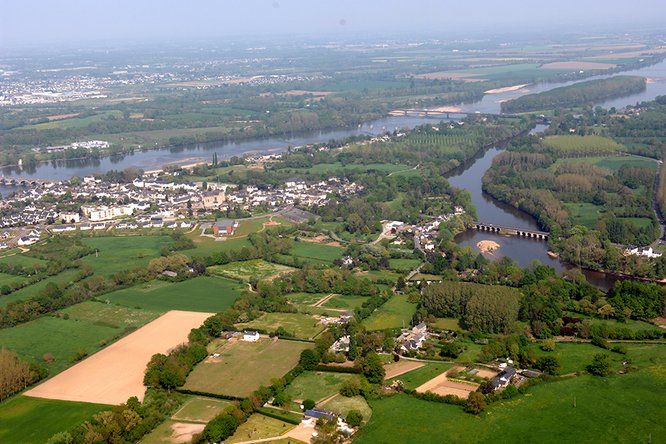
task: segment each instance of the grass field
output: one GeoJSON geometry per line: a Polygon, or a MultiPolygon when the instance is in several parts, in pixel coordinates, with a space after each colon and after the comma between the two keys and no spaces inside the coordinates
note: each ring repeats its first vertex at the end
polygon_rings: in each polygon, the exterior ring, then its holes
{"type": "Polygon", "coordinates": [[[257,440],[280,436],[296,426],[279,420],[255,413],[249,417],[247,421],[239,426],[236,431],[231,437],[224,441],[225,444],[231,444],[241,442],[257,440]]]}
{"type": "Polygon", "coordinates": [[[454,318],[437,318],[435,322],[429,325],[432,327],[446,330],[451,330],[455,331],[457,330],[461,330],[460,324],[458,319],[454,318]]]}
{"type": "Polygon", "coordinates": [[[184,388],[197,391],[241,397],[248,396],[262,385],[270,385],[272,379],[281,377],[294,367],[298,362],[301,352],[308,348],[312,348],[313,344],[281,340],[264,339],[257,342],[230,342],[218,351],[220,358],[215,359],[209,358],[195,367],[188,377],[184,388]]]}
{"type": "Polygon", "coordinates": [[[335,295],[330,299],[323,304],[322,303],[322,307],[336,309],[342,309],[352,311],[356,308],[361,306],[361,305],[368,300],[368,297],[351,295],[335,295]]]}
{"type": "Polygon", "coordinates": [[[666,389],[666,380],[663,371],[654,368],[643,371],[607,378],[583,376],[537,386],[530,389],[527,395],[494,404],[480,417],[464,413],[460,407],[423,401],[404,395],[399,395],[371,402],[373,415],[369,423],[358,436],[354,443],[381,443],[408,442],[418,435],[420,443],[441,443],[444,435],[447,442],[462,443],[532,442],[547,443],[576,442],[622,442],[631,443],[661,440],[666,434],[666,424],[663,420],[666,401],[662,395],[666,389]],[[391,426],[400,423],[400,427],[391,426]]]}
{"type": "MultiPolygon", "coordinates": [[[[45,265],[47,262],[41,259],[35,258],[25,254],[11,254],[7,251],[8,254],[3,255],[0,259],[0,263],[6,263],[15,265],[19,265],[23,267],[27,267],[35,265],[45,265]]],[[[16,252],[20,251],[17,248],[16,250],[12,250],[12,252],[16,251],[16,252]]]]}
{"type": "Polygon", "coordinates": [[[218,399],[193,396],[188,398],[178,410],[172,415],[172,419],[177,421],[198,422],[206,423],[211,420],[226,408],[232,404],[231,402],[219,399],[218,399]]]}
{"type": "Polygon", "coordinates": [[[301,374],[288,386],[285,393],[293,400],[302,400],[310,399],[317,402],[338,392],[344,382],[354,379],[359,380],[359,375],[351,374],[328,372],[313,372],[309,371],[301,374]]]}
{"type": "Polygon", "coordinates": [[[287,295],[286,294],[286,298],[296,304],[301,305],[311,305],[322,299],[328,295],[324,293],[292,293],[287,295]]]}
{"type": "Polygon", "coordinates": [[[137,307],[153,311],[164,312],[170,310],[176,310],[210,312],[219,312],[231,306],[239,296],[242,286],[235,281],[215,276],[202,276],[177,283],[170,283],[163,281],[154,281],[103,295],[99,299],[130,307],[137,307]]]}
{"type": "Polygon", "coordinates": [[[362,323],[368,330],[380,330],[394,328],[400,328],[404,326],[409,326],[410,321],[416,310],[416,305],[407,301],[407,296],[401,295],[395,295],[372,314],[369,318],[365,319],[362,323]]]}
{"type": "Polygon", "coordinates": [[[334,260],[342,258],[342,249],[339,247],[310,242],[302,242],[295,242],[290,254],[306,262],[310,260],[316,263],[332,264],[334,260]]]}
{"type": "Polygon", "coordinates": [[[171,244],[173,239],[168,236],[118,236],[116,237],[96,237],[83,239],[84,243],[92,248],[98,250],[98,254],[93,254],[85,257],[82,262],[89,264],[96,274],[109,275],[122,271],[144,266],[152,259],[160,256],[160,247],[171,244]]]}
{"type": "Polygon", "coordinates": [[[156,317],[155,313],[123,307],[108,306],[100,303],[84,302],[57,313],[62,317],[45,316],[17,326],[0,330],[0,346],[14,350],[22,357],[28,360],[45,366],[51,375],[59,372],[70,365],[77,354],[83,352],[90,354],[103,347],[130,329],[143,325],[156,317]],[[46,353],[52,354],[55,361],[48,363],[43,360],[46,353]],[[63,319],[66,313],[70,319],[63,319]]]}
{"type": "Polygon", "coordinates": [[[19,396],[0,404],[0,442],[7,443],[43,444],[52,436],[57,433],[68,430],[88,419],[96,413],[110,408],[106,405],[43,399],[23,396],[19,396]]]}
{"type": "Polygon", "coordinates": [[[656,161],[640,157],[626,156],[606,156],[604,157],[595,156],[590,157],[559,159],[557,160],[548,168],[554,172],[560,165],[573,163],[590,164],[613,171],[617,171],[624,166],[656,169],[657,165],[656,161]]]}
{"type": "Polygon", "coordinates": [[[338,414],[345,416],[349,413],[349,411],[354,409],[358,410],[362,413],[364,422],[368,421],[372,415],[372,410],[365,399],[361,396],[350,397],[350,398],[339,395],[322,404],[320,407],[338,414]]]}
{"type": "Polygon", "coordinates": [[[213,266],[208,268],[209,272],[214,275],[221,276],[244,282],[248,282],[253,278],[264,279],[277,277],[281,274],[289,272],[293,270],[293,268],[264,261],[260,259],[245,261],[213,266]]]}
{"type": "Polygon", "coordinates": [[[0,307],[3,307],[12,302],[27,299],[36,295],[51,282],[59,284],[66,284],[70,282],[78,275],[79,271],[78,269],[68,269],[56,275],[51,276],[36,283],[25,287],[10,294],[2,296],[0,296],[0,307]]]}
{"type": "Polygon", "coordinates": [[[570,217],[574,225],[581,225],[590,228],[594,228],[598,220],[602,216],[603,207],[589,203],[583,202],[581,203],[564,203],[564,205],[570,213],[570,217]]]}
{"type": "Polygon", "coordinates": [[[0,273],[0,287],[5,286],[3,285],[20,284],[24,282],[25,282],[26,278],[21,276],[12,275],[10,274],[0,273]]]}
{"type": "Polygon", "coordinates": [[[258,318],[246,323],[236,324],[237,329],[247,329],[251,330],[256,329],[268,332],[272,332],[276,331],[278,327],[282,327],[296,338],[303,339],[312,339],[326,328],[310,315],[299,313],[265,313],[258,318]]]}
{"type": "Polygon", "coordinates": [[[203,257],[211,255],[218,252],[234,250],[239,250],[244,247],[249,247],[251,244],[247,238],[233,238],[222,241],[217,241],[212,238],[204,236],[200,236],[200,230],[198,229],[191,233],[187,233],[186,236],[194,242],[196,248],[184,251],[185,254],[194,257],[203,257]]]}
{"type": "Polygon", "coordinates": [[[422,261],[418,259],[410,259],[398,258],[396,259],[389,259],[389,265],[390,269],[401,272],[407,272],[412,270],[416,268],[422,261]]]}

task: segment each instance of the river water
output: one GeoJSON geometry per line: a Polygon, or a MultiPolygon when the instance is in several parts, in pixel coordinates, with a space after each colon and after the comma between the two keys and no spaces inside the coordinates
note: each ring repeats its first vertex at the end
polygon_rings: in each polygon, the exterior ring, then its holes
{"type": "MultiPolygon", "coordinates": [[[[144,169],[155,169],[170,163],[188,163],[211,159],[214,152],[221,159],[248,153],[281,152],[292,146],[326,142],[355,135],[375,135],[401,128],[412,128],[426,122],[424,118],[412,116],[382,118],[351,128],[316,132],[283,138],[276,137],[237,142],[214,142],[161,150],[138,151],[133,154],[96,159],[76,160],[42,163],[31,169],[22,169],[14,167],[0,168],[0,176],[31,177],[50,180],[65,180],[73,176],[83,176],[134,167],[144,169]]],[[[532,217],[486,195],[482,190],[482,177],[492,163],[492,159],[501,152],[501,148],[491,148],[449,175],[451,185],[469,190],[480,221],[501,225],[537,230],[538,226],[532,217]]],[[[499,236],[491,233],[470,231],[461,235],[456,239],[462,245],[477,249],[477,242],[484,239],[496,241],[502,246],[493,257],[509,256],[522,266],[527,266],[535,259],[562,272],[568,267],[557,259],[548,256],[546,242],[523,238],[499,236]]],[[[619,108],[654,99],[657,95],[666,95],[666,60],[658,64],[622,74],[639,75],[649,78],[646,91],[600,103],[599,106],[619,108]]],[[[608,76],[599,76],[578,81],[534,84],[516,91],[487,95],[481,100],[475,103],[459,105],[463,112],[500,113],[500,103],[526,94],[536,93],[579,82],[608,76]]],[[[616,279],[600,273],[586,272],[589,281],[603,288],[610,288],[616,279]]],[[[0,187],[0,195],[12,189],[0,187]]],[[[545,128],[541,126],[532,131],[540,131],[545,128]]]]}

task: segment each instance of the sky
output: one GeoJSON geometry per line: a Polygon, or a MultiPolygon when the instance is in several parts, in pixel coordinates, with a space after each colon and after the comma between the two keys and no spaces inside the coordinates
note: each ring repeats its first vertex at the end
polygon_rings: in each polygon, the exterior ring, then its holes
{"type": "Polygon", "coordinates": [[[502,32],[519,29],[561,29],[568,24],[575,29],[582,25],[601,27],[636,24],[666,27],[666,0],[567,0],[545,1],[522,0],[215,0],[0,0],[0,46],[10,47],[68,42],[83,45],[91,42],[121,40],[144,41],[163,39],[219,38],[229,36],[259,37],[266,35],[351,35],[393,33],[470,33],[475,31],[502,32]]]}

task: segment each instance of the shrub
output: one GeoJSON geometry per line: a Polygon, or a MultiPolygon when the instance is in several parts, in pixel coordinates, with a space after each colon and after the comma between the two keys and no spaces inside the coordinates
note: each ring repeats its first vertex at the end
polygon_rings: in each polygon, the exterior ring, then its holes
{"type": "Polygon", "coordinates": [[[443,344],[443,345],[440,351],[440,356],[447,357],[456,358],[462,354],[465,349],[464,345],[458,342],[454,341],[454,342],[447,343],[443,344]]]}
{"type": "Polygon", "coordinates": [[[592,361],[586,368],[589,373],[593,375],[604,377],[609,376],[612,372],[612,364],[609,355],[601,353],[594,356],[592,361]]]}
{"type": "Polygon", "coordinates": [[[303,406],[305,410],[309,410],[314,408],[316,404],[314,400],[310,399],[307,399],[303,401],[303,406]]]}
{"type": "Polygon", "coordinates": [[[554,340],[552,339],[547,339],[542,342],[541,346],[541,350],[550,352],[555,350],[556,344],[554,340]]]}
{"type": "Polygon", "coordinates": [[[340,394],[346,397],[351,397],[359,395],[361,390],[360,384],[357,380],[353,379],[349,379],[343,383],[340,389],[340,394]]]}
{"type": "Polygon", "coordinates": [[[545,356],[537,359],[536,364],[535,362],[535,367],[545,373],[552,375],[558,375],[560,368],[560,364],[557,358],[553,356],[545,356]]]}
{"type": "Polygon", "coordinates": [[[312,370],[316,368],[320,361],[320,358],[316,351],[311,349],[306,349],[301,352],[299,363],[303,368],[305,370],[312,370]]]}
{"type": "Polygon", "coordinates": [[[359,410],[353,409],[348,412],[348,413],[345,419],[347,424],[351,427],[357,427],[361,425],[363,419],[363,415],[362,414],[359,410]]]}
{"type": "Polygon", "coordinates": [[[202,440],[209,442],[221,442],[233,435],[239,424],[239,423],[235,416],[228,413],[222,413],[209,422],[202,433],[202,440]]]}
{"type": "Polygon", "coordinates": [[[469,396],[465,404],[464,410],[469,413],[478,414],[485,410],[486,406],[486,402],[485,398],[483,394],[478,392],[472,392],[469,396]]]}

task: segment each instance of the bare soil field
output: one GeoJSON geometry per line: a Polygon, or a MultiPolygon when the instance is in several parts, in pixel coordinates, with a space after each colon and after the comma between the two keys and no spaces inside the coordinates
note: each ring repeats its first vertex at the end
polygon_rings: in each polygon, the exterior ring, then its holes
{"type": "Polygon", "coordinates": [[[187,443],[191,442],[194,435],[201,433],[205,429],[205,424],[181,423],[177,422],[172,425],[171,428],[173,432],[171,436],[171,443],[187,443]]]}
{"type": "Polygon", "coordinates": [[[164,353],[185,342],[191,329],[200,326],[211,314],[207,313],[180,311],[169,311],[157,319],[79,363],[25,393],[28,396],[55,399],[117,405],[125,401],[132,396],[136,396],[142,401],[145,390],[143,379],[145,368],[151,357],[157,353],[164,353]]]}
{"type": "Polygon", "coordinates": [[[476,371],[476,376],[489,379],[493,378],[499,374],[495,371],[487,369],[481,368],[476,368],[477,372],[476,371]]]}
{"type": "Polygon", "coordinates": [[[576,70],[592,70],[597,69],[601,70],[615,68],[617,64],[595,62],[577,61],[570,61],[568,62],[557,62],[549,63],[542,65],[542,69],[550,69],[565,70],[569,69],[576,70]]]}
{"type": "Polygon", "coordinates": [[[430,392],[441,396],[454,395],[463,399],[467,399],[472,392],[476,391],[479,385],[471,383],[466,383],[448,380],[447,375],[450,373],[456,373],[463,369],[460,367],[454,367],[416,388],[416,391],[420,393],[430,392]]]}
{"type": "Polygon", "coordinates": [[[414,370],[424,366],[425,364],[421,362],[405,360],[401,360],[397,362],[384,365],[384,368],[386,372],[385,379],[391,379],[414,370]]]}

